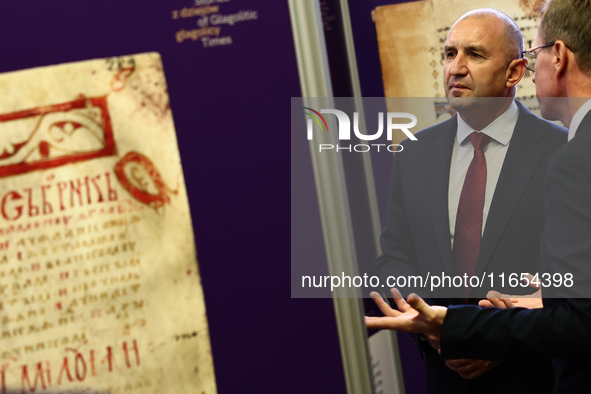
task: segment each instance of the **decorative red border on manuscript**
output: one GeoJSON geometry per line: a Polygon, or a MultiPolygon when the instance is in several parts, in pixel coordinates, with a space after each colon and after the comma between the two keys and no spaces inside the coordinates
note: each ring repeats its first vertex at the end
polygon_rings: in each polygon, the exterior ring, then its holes
{"type": "Polygon", "coordinates": [[[74,109],[86,108],[90,106],[100,108],[103,128],[102,128],[105,143],[103,148],[99,150],[87,152],[70,154],[62,157],[45,159],[40,159],[33,162],[25,162],[6,165],[0,165],[0,178],[17,175],[37,170],[47,169],[106,156],[116,155],[116,148],[113,136],[112,127],[108,110],[106,96],[89,98],[84,97],[70,102],[39,107],[5,114],[0,114],[0,122],[11,121],[36,116],[49,114],[55,112],[62,112],[74,109]]]}

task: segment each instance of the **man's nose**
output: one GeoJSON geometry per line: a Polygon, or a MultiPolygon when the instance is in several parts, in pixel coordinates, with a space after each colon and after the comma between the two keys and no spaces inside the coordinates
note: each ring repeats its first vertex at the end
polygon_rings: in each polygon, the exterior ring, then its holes
{"type": "Polygon", "coordinates": [[[465,56],[461,54],[457,54],[455,58],[452,63],[450,73],[453,75],[465,75],[467,72],[467,64],[466,60],[467,60],[465,56]]]}

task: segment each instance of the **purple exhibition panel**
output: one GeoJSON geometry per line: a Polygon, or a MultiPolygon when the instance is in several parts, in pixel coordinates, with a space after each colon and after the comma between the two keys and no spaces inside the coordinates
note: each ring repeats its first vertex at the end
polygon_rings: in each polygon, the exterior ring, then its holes
{"type": "MultiPolygon", "coordinates": [[[[259,392],[309,393],[346,393],[333,308],[330,300],[289,299],[290,207],[290,140],[283,128],[289,123],[289,98],[301,96],[287,2],[272,0],[192,0],[126,1],[104,0],[99,2],[47,0],[42,2],[10,2],[2,5],[0,15],[0,72],[4,72],[89,59],[114,57],[146,52],[158,52],[162,57],[189,199],[208,318],[218,392],[223,394],[259,392]]],[[[304,177],[302,187],[314,187],[312,177],[304,177]]]]}

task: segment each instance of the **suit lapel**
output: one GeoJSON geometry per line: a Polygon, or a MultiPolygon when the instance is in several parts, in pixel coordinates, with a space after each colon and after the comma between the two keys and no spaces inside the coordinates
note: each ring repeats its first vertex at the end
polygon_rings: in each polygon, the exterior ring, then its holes
{"type": "Polygon", "coordinates": [[[484,233],[481,242],[479,255],[475,271],[475,275],[479,276],[483,271],[520,199],[545,154],[544,150],[536,145],[538,141],[544,137],[545,133],[539,132],[539,120],[517,101],[520,111],[519,117],[514,130],[495,190],[489,211],[484,233]]]}
{"type": "Polygon", "coordinates": [[[448,274],[452,274],[454,271],[453,258],[451,250],[451,244],[448,205],[449,174],[454,140],[457,129],[457,120],[455,116],[443,124],[441,130],[433,135],[433,143],[431,146],[431,153],[424,163],[426,174],[426,179],[429,183],[427,188],[430,198],[430,209],[437,245],[444,265],[448,274]]]}

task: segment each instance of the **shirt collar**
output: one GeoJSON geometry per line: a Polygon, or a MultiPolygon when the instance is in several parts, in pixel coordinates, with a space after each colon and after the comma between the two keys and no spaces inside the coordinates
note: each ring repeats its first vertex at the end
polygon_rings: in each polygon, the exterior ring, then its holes
{"type": "Polygon", "coordinates": [[[572,119],[569,129],[568,134],[568,142],[575,136],[577,130],[586,114],[591,110],[591,100],[589,100],[584,104],[583,104],[575,114],[572,119]]]}
{"type": "MultiPolygon", "coordinates": [[[[479,132],[484,133],[496,141],[503,145],[507,145],[510,141],[511,137],[519,116],[519,111],[514,99],[506,110],[492,122],[479,132]]],[[[458,121],[457,136],[457,140],[460,145],[463,143],[473,131],[475,130],[468,125],[466,123],[458,113],[457,119],[458,121]]]]}

